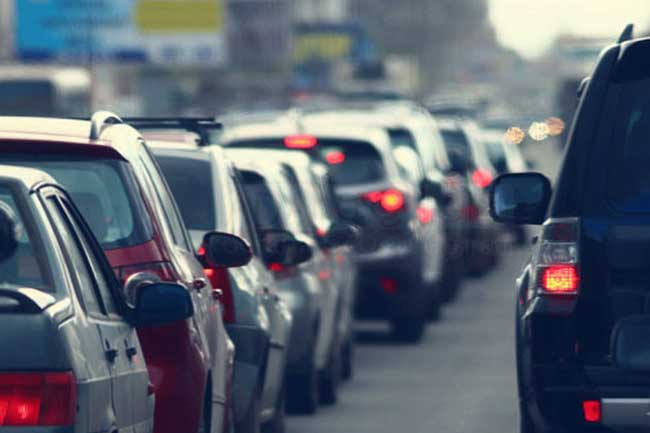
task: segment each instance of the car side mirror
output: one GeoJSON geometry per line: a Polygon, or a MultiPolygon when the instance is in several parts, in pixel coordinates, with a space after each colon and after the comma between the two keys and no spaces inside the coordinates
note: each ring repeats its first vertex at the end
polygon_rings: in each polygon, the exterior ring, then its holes
{"type": "Polygon", "coordinates": [[[331,226],[328,231],[322,239],[322,241],[325,246],[330,248],[354,244],[358,239],[360,231],[358,227],[343,221],[336,221],[331,226]]]}
{"type": "Polygon", "coordinates": [[[424,178],[421,183],[420,187],[421,191],[421,195],[424,197],[429,197],[435,199],[438,205],[442,207],[447,207],[451,204],[453,199],[451,194],[446,191],[441,182],[436,181],[428,178],[424,178]]]}
{"type": "Polygon", "coordinates": [[[611,341],[611,354],[615,365],[621,369],[626,370],[646,373],[650,373],[650,315],[643,315],[641,316],[633,316],[622,319],[616,323],[612,332],[611,341]]]}
{"type": "Polygon", "coordinates": [[[252,251],[248,243],[238,236],[226,233],[213,231],[205,234],[203,241],[203,245],[205,249],[205,257],[209,265],[216,268],[227,268],[244,266],[249,263],[253,256],[252,251]]]}
{"type": "Polygon", "coordinates": [[[9,213],[4,209],[0,208],[0,262],[7,260],[14,255],[18,247],[18,243],[16,238],[15,221],[9,213]]]}
{"type": "Polygon", "coordinates": [[[490,213],[493,219],[498,222],[513,224],[531,224],[538,225],[544,222],[551,195],[551,183],[543,174],[530,172],[526,173],[506,174],[497,177],[493,182],[490,189],[490,213]]]}
{"type": "Polygon", "coordinates": [[[173,323],[182,320],[189,318],[193,315],[193,306],[191,297],[188,291],[184,286],[175,283],[161,282],[141,286],[137,292],[135,306],[133,313],[133,324],[137,327],[150,327],[173,323]]]}
{"type": "Polygon", "coordinates": [[[306,262],[312,258],[313,252],[311,247],[304,242],[296,240],[280,242],[277,246],[277,250],[272,259],[273,262],[286,266],[294,266],[306,262]]]}

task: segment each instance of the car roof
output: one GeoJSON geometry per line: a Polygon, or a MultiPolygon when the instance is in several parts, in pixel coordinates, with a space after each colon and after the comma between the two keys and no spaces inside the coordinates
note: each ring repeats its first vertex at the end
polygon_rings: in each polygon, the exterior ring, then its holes
{"type": "Polygon", "coordinates": [[[19,184],[23,186],[27,190],[31,190],[36,186],[43,183],[52,184],[56,184],[56,181],[49,175],[43,171],[34,168],[5,165],[0,165],[0,184],[8,183],[19,184]]]}
{"type": "Polygon", "coordinates": [[[98,154],[125,159],[134,151],[126,140],[115,139],[115,137],[122,137],[126,134],[139,135],[133,128],[123,124],[114,124],[106,125],[98,139],[90,139],[91,121],[56,118],[0,116],[0,141],[7,142],[32,142],[46,145],[67,146],[66,150],[82,152],[94,152],[98,154]]]}

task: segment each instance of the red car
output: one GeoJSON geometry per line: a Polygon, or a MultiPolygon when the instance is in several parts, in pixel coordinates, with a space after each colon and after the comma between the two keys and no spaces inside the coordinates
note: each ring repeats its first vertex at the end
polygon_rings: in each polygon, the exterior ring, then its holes
{"type": "MultiPolygon", "coordinates": [[[[111,113],[101,112],[94,115],[91,121],[33,118],[0,118],[0,159],[8,164],[41,168],[65,186],[104,249],[115,272],[124,283],[127,302],[142,283],[157,279],[178,282],[186,286],[193,299],[194,314],[192,318],[169,325],[137,329],[156,401],[154,423],[155,433],[220,433],[228,430],[228,390],[233,361],[234,349],[225,332],[218,303],[195,255],[188,234],[166,184],[140,134],[111,113]]],[[[224,258],[224,265],[239,265],[246,261],[246,244],[238,238],[217,233],[205,235],[208,245],[211,237],[234,250],[244,250],[237,264],[230,257],[224,258]]],[[[128,352],[129,348],[118,348],[118,357],[131,358],[139,355],[128,352]]]]}

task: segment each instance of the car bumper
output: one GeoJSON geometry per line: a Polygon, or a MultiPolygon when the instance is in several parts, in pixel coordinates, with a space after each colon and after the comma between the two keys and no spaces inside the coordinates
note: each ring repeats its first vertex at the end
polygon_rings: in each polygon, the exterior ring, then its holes
{"type": "Polygon", "coordinates": [[[236,347],[232,390],[233,396],[233,409],[235,421],[240,422],[247,413],[250,406],[254,401],[262,371],[265,365],[269,346],[269,337],[266,331],[260,328],[242,325],[226,325],[226,331],[236,347]]]}
{"type": "Polygon", "coordinates": [[[358,318],[367,319],[388,319],[412,314],[420,309],[427,297],[427,289],[422,283],[422,272],[421,268],[422,256],[419,249],[413,248],[395,251],[391,254],[386,253],[360,256],[357,261],[359,267],[357,296],[355,308],[355,313],[358,318]],[[382,285],[382,280],[394,280],[396,289],[392,290],[382,285]]]}

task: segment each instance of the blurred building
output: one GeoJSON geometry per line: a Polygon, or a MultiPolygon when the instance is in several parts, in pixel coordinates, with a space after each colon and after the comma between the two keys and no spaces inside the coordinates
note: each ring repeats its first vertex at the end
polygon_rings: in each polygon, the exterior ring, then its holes
{"type": "Polygon", "coordinates": [[[295,21],[302,22],[340,22],[345,21],[348,17],[349,0],[293,0],[293,17],[295,21]]]}
{"type": "Polygon", "coordinates": [[[0,0],[0,61],[6,61],[10,59],[12,55],[13,47],[13,3],[8,0],[0,0]]]}

